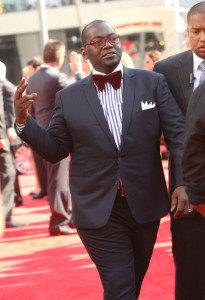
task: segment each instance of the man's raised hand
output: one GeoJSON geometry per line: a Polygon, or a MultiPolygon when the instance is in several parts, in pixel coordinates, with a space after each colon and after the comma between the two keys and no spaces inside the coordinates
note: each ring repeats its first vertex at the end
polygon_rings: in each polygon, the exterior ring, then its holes
{"type": "Polygon", "coordinates": [[[14,104],[16,120],[18,124],[24,124],[26,121],[28,117],[31,106],[36,98],[38,94],[34,93],[30,94],[32,95],[27,95],[24,93],[28,84],[25,78],[23,78],[20,82],[15,93],[14,98],[14,104]]]}

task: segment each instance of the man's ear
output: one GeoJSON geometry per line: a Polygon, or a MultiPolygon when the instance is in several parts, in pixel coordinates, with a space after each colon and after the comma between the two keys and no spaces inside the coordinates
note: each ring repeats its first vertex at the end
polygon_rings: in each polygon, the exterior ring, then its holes
{"type": "Polygon", "coordinates": [[[187,28],[187,38],[189,38],[189,28],[187,28]]]}
{"type": "Polygon", "coordinates": [[[81,47],[80,51],[83,58],[86,60],[88,59],[86,53],[86,51],[84,47],[81,47]]]}
{"type": "Polygon", "coordinates": [[[64,57],[60,57],[58,58],[57,58],[56,62],[59,69],[60,69],[64,62],[64,57]]]}

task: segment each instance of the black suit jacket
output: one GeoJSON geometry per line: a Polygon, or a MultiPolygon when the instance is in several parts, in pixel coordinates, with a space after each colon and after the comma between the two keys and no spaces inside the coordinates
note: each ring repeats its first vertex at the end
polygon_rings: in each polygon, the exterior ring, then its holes
{"type": "Polygon", "coordinates": [[[193,55],[192,50],[188,50],[180,53],[176,55],[171,56],[156,63],[154,67],[154,71],[165,75],[169,88],[177,102],[185,116],[186,112],[188,103],[193,91],[193,84],[190,79],[190,73],[193,77],[193,55]]]}
{"type": "MultiPolygon", "coordinates": [[[[154,67],[154,71],[165,75],[168,86],[170,90],[182,111],[184,115],[186,115],[187,107],[191,96],[193,92],[193,81],[189,79],[193,76],[193,55],[192,50],[188,50],[183,52],[176,55],[171,56],[156,63],[154,67]]],[[[169,154],[169,185],[170,197],[176,185],[175,172],[175,166],[173,156],[169,154]]]]}
{"type": "Polygon", "coordinates": [[[160,154],[160,143],[161,129],[163,131],[169,150],[173,155],[176,167],[175,169],[176,185],[182,185],[182,179],[181,162],[183,150],[184,130],[184,116],[169,91],[164,76],[153,72],[124,68],[123,79],[123,113],[121,146],[119,152],[110,132],[91,76],[77,82],[57,93],[56,104],[48,132],[45,131],[29,116],[24,129],[20,135],[37,151],[48,160],[55,162],[71,154],[70,178],[69,176],[73,205],[73,217],[75,226],[79,228],[97,228],[105,225],[110,215],[116,194],[120,177],[121,177],[128,203],[135,220],[140,223],[144,223],[159,219],[167,214],[170,207],[160,154]],[[142,110],[142,102],[152,105],[151,109],[142,110]]]}
{"type": "Polygon", "coordinates": [[[205,203],[205,82],[203,82],[194,92],[190,100],[189,105],[187,110],[186,121],[186,125],[185,148],[183,162],[183,171],[184,179],[186,183],[186,187],[189,198],[192,203],[196,205],[201,203],[205,203]]]}

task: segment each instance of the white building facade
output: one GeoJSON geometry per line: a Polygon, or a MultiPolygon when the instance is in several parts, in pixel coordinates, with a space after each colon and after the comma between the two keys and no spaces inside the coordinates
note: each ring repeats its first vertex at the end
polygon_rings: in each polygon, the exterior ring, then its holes
{"type": "MultiPolygon", "coordinates": [[[[45,0],[46,14],[46,24],[49,38],[60,39],[66,44],[67,52],[67,60],[64,64],[62,70],[68,74],[73,74],[69,68],[69,63],[68,59],[70,51],[79,51],[81,46],[80,37],[80,31],[83,26],[96,19],[101,19],[110,22],[116,29],[117,33],[121,35],[121,40],[124,50],[129,53],[132,58],[136,68],[143,68],[143,60],[145,52],[152,49],[157,49],[161,51],[164,57],[174,54],[179,51],[184,50],[186,39],[186,18],[188,7],[174,6],[174,0],[158,0],[154,1],[142,0],[124,0],[119,1],[91,0],[84,1],[78,0],[45,0]]],[[[6,64],[7,68],[7,78],[15,84],[17,84],[21,77],[21,70],[33,56],[42,56],[43,43],[42,34],[42,25],[39,7],[40,0],[0,0],[0,4],[2,4],[2,12],[0,15],[0,60],[6,64]]],[[[190,1],[190,6],[194,4],[194,1],[190,1]]]]}

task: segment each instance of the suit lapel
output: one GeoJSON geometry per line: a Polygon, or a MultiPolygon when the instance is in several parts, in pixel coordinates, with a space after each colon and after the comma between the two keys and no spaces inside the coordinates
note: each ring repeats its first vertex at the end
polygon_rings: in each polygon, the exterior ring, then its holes
{"type": "Polygon", "coordinates": [[[193,91],[193,87],[191,83],[190,82],[190,74],[193,74],[193,56],[192,51],[189,51],[187,54],[182,57],[181,58],[177,67],[178,72],[178,76],[180,83],[181,88],[182,86],[182,90],[184,97],[185,101],[187,105],[193,91]]]}
{"type": "Polygon", "coordinates": [[[101,127],[113,145],[117,148],[113,137],[111,133],[107,122],[105,118],[102,106],[100,105],[100,101],[98,98],[95,86],[94,85],[92,78],[92,75],[89,75],[87,79],[84,84],[84,89],[86,97],[87,100],[93,112],[101,127]]]}
{"type": "MultiPolygon", "coordinates": [[[[133,106],[135,86],[135,82],[131,74],[130,76],[129,71],[128,69],[124,67],[123,74],[123,97],[122,120],[122,128],[121,143],[120,150],[122,149],[125,139],[129,127],[133,106]]],[[[99,122],[103,130],[112,143],[115,147],[117,149],[114,139],[110,131],[109,127],[105,118],[104,113],[97,95],[96,89],[93,83],[92,76],[93,75],[90,75],[84,85],[84,89],[87,100],[95,116],[99,122]]]]}
{"type": "Polygon", "coordinates": [[[134,96],[135,86],[135,82],[132,76],[129,72],[129,69],[128,69],[124,67],[123,70],[123,100],[122,119],[122,128],[121,143],[120,150],[122,149],[129,126],[131,118],[131,116],[133,108],[134,96]]]}

